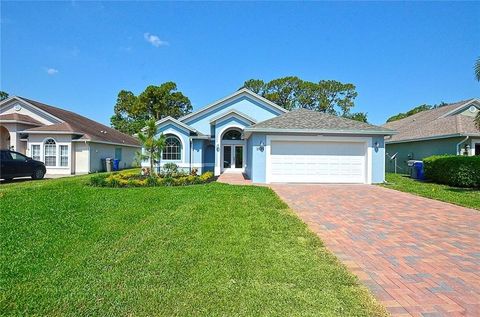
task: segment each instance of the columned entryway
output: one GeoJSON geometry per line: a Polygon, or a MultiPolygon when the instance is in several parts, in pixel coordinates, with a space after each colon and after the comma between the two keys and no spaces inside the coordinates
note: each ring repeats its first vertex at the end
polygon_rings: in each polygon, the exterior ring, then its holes
{"type": "Polygon", "coordinates": [[[10,149],[10,134],[9,132],[4,126],[0,125],[0,149],[10,149]]]}

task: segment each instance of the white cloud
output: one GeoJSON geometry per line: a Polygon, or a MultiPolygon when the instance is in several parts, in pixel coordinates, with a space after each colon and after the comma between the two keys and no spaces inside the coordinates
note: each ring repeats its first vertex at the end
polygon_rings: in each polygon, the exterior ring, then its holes
{"type": "Polygon", "coordinates": [[[164,46],[168,46],[170,44],[166,41],[161,40],[157,35],[155,35],[151,34],[147,32],[148,33],[144,33],[144,37],[146,41],[147,41],[151,44],[156,47],[164,46]]]}
{"type": "Polygon", "coordinates": [[[58,73],[59,71],[57,69],[53,68],[46,68],[46,71],[48,75],[54,75],[58,73]]]}

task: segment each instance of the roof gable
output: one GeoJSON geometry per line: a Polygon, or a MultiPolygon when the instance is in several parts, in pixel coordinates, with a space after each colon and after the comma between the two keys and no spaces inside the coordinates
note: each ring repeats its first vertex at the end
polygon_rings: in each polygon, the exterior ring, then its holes
{"type": "Polygon", "coordinates": [[[470,107],[471,106],[480,107],[480,101],[477,99],[471,99],[464,102],[461,102],[461,104],[450,111],[447,112],[441,116],[439,117],[441,118],[446,117],[451,115],[455,115],[460,113],[464,111],[470,107]]]}
{"type": "Polygon", "coordinates": [[[53,114],[46,111],[38,107],[32,103],[28,100],[17,96],[13,96],[9,98],[0,102],[0,115],[15,114],[20,115],[27,116],[41,124],[38,125],[45,125],[56,124],[64,121],[60,118],[59,118],[53,114]]]}
{"type": "Polygon", "coordinates": [[[233,109],[229,111],[227,111],[211,119],[210,122],[212,124],[216,122],[219,122],[231,117],[235,117],[240,118],[249,122],[252,124],[256,123],[257,121],[249,116],[237,110],[233,109]]]}
{"type": "MultiPolygon", "coordinates": [[[[169,124],[174,124],[174,125],[179,127],[184,130],[193,132],[197,132],[194,128],[170,116],[165,117],[155,122],[156,125],[158,129],[159,128],[164,125],[169,124]]],[[[145,128],[141,129],[143,130],[147,129],[145,128]]]]}
{"type": "Polygon", "coordinates": [[[208,112],[211,112],[218,108],[221,108],[223,105],[233,101],[233,100],[248,96],[250,98],[258,102],[267,107],[277,114],[280,114],[288,112],[287,110],[274,103],[267,99],[245,88],[243,88],[230,95],[214,102],[196,111],[179,118],[179,121],[188,122],[208,112]]]}

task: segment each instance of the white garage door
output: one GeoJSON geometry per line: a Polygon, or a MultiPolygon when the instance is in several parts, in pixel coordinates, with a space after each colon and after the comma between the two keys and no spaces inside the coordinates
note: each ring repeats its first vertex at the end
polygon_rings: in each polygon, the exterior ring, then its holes
{"type": "Polygon", "coordinates": [[[310,142],[288,141],[271,141],[271,148],[269,176],[270,182],[342,183],[366,183],[366,162],[366,143],[340,142],[310,142]]]}

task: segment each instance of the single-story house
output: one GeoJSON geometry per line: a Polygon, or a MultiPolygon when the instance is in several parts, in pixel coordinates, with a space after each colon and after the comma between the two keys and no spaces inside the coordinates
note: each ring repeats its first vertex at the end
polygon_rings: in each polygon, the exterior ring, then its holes
{"type": "MultiPolygon", "coordinates": [[[[157,121],[158,133],[166,135],[166,143],[158,168],[169,162],[176,163],[180,168],[189,169],[196,168],[200,172],[213,171],[216,176],[226,172],[242,172],[255,183],[290,182],[343,183],[380,183],[384,181],[385,156],[384,149],[384,137],[395,133],[389,129],[318,112],[306,110],[295,110],[290,112],[270,101],[246,89],[241,89],[230,95],[178,119],[167,117],[157,121]]],[[[143,162],[144,166],[148,166],[148,162],[143,162]]]]}
{"type": "Polygon", "coordinates": [[[22,97],[15,96],[0,102],[0,148],[13,150],[45,163],[48,174],[80,174],[103,171],[102,160],[108,157],[120,160],[119,168],[126,168],[131,167],[137,151],[142,149],[137,139],[75,113],[22,97]]]}
{"type": "Polygon", "coordinates": [[[475,126],[474,119],[480,110],[480,100],[476,99],[467,100],[441,106],[435,109],[424,111],[400,120],[387,123],[382,127],[395,130],[399,133],[394,135],[385,137],[387,158],[386,156],[387,171],[393,172],[395,169],[395,160],[391,158],[396,157],[397,172],[408,172],[407,160],[421,160],[432,155],[441,155],[445,154],[458,155],[480,155],[480,132],[475,126]]]}

